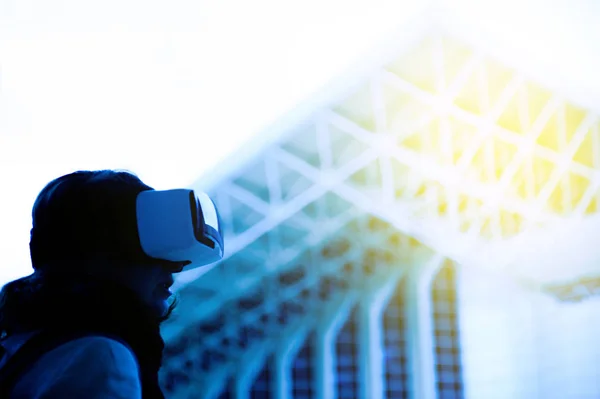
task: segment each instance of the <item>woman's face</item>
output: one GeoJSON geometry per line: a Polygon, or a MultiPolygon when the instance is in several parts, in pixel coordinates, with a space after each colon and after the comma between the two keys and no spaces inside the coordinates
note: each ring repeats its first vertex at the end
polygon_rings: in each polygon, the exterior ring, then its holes
{"type": "Polygon", "coordinates": [[[166,315],[169,308],[169,299],[172,295],[170,289],[174,282],[173,274],[181,271],[183,266],[170,263],[152,263],[150,264],[129,264],[124,267],[111,268],[113,271],[113,278],[134,292],[142,302],[151,310],[153,314],[160,318],[166,315]]]}
{"type": "Polygon", "coordinates": [[[135,278],[131,279],[129,287],[135,291],[143,302],[151,308],[153,313],[159,317],[166,315],[169,307],[169,299],[172,295],[170,289],[174,282],[173,270],[161,265],[151,264],[153,265],[134,266],[136,274],[135,278]]]}

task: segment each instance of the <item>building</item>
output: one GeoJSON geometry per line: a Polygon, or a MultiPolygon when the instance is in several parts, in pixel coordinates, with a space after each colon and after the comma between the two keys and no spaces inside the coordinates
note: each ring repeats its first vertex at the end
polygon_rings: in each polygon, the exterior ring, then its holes
{"type": "Polygon", "coordinates": [[[226,230],[227,259],[202,274],[184,276],[179,282],[182,301],[176,316],[164,328],[167,346],[162,383],[172,398],[505,398],[590,398],[600,396],[597,361],[600,356],[598,310],[594,297],[598,254],[592,240],[599,208],[600,122],[591,96],[575,96],[548,72],[508,57],[487,35],[475,36],[455,20],[447,21],[438,10],[433,17],[415,16],[400,27],[399,34],[359,68],[325,89],[320,97],[288,116],[261,137],[257,151],[242,152],[234,166],[199,180],[197,186],[210,192],[221,210],[226,230]]]}

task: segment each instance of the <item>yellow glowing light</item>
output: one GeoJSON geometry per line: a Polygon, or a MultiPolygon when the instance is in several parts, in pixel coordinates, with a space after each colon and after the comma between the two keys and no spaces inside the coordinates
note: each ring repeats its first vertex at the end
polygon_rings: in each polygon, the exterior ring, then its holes
{"type": "Polygon", "coordinates": [[[476,229],[482,237],[511,237],[544,217],[595,213],[597,209],[598,196],[591,179],[598,167],[598,146],[599,122],[587,110],[568,102],[514,70],[449,38],[431,37],[388,65],[383,72],[379,90],[372,90],[376,83],[370,82],[333,110],[369,133],[391,135],[396,147],[389,149],[390,158],[398,161],[393,166],[396,197],[400,200],[420,201],[424,204],[417,212],[440,218],[455,216],[458,231],[468,232],[476,229]],[[453,179],[453,185],[427,176],[427,170],[403,164],[403,157],[412,154],[418,159],[426,159],[453,179]],[[379,122],[373,99],[381,95],[385,120],[379,122]]]}

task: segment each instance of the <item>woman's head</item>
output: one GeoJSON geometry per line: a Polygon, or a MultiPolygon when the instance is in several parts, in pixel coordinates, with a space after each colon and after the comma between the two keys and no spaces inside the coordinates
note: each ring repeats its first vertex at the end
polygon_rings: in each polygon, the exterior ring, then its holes
{"type": "Polygon", "coordinates": [[[131,257],[139,254],[139,244],[137,244],[137,228],[135,214],[135,200],[140,191],[153,190],[132,173],[117,171],[104,170],[100,171],[80,171],[62,176],[48,183],[40,192],[33,206],[30,248],[32,263],[35,270],[66,268],[74,263],[78,268],[82,261],[104,257],[120,259],[126,256],[131,257]]]}
{"type": "Polygon", "coordinates": [[[159,317],[165,316],[169,311],[168,299],[170,295],[168,288],[173,282],[172,274],[181,270],[181,265],[148,257],[140,248],[135,207],[137,195],[144,190],[153,190],[132,173],[122,171],[103,170],[99,171],[79,171],[58,178],[45,185],[33,205],[30,250],[33,267],[36,271],[53,274],[61,274],[68,278],[69,274],[81,274],[118,283],[134,292],[140,301],[159,317]]]}

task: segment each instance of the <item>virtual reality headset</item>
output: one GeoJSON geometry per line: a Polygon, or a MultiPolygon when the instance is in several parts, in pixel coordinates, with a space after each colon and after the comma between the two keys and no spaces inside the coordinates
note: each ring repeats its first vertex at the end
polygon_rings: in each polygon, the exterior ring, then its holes
{"type": "Polygon", "coordinates": [[[220,219],[216,206],[207,194],[189,189],[174,189],[161,191],[155,190],[144,191],[137,195],[136,211],[138,231],[141,247],[145,254],[150,257],[184,264],[183,271],[189,270],[216,262],[222,259],[224,254],[224,247],[220,219]]]}

